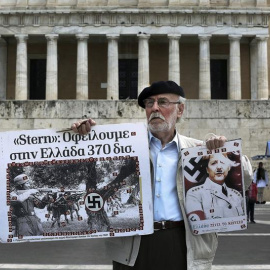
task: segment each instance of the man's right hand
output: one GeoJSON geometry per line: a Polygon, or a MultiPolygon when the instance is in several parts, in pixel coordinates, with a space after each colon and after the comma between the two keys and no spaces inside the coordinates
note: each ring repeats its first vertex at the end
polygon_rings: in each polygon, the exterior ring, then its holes
{"type": "Polygon", "coordinates": [[[96,123],[93,119],[89,118],[90,119],[82,120],[81,120],[72,124],[71,128],[75,133],[79,133],[80,135],[84,135],[88,134],[91,130],[91,127],[95,125],[96,125],[96,123]]]}

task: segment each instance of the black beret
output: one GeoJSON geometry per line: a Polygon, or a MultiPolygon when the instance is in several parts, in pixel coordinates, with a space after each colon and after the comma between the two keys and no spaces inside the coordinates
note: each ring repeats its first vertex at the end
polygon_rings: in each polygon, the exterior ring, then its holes
{"type": "Polygon", "coordinates": [[[152,83],[149,87],[144,88],[142,92],[139,94],[138,99],[138,104],[143,108],[145,108],[143,101],[144,100],[149,97],[153,95],[163,94],[166,93],[170,93],[175,94],[180,96],[185,97],[184,91],[183,91],[182,87],[177,84],[173,81],[160,81],[152,83]]]}

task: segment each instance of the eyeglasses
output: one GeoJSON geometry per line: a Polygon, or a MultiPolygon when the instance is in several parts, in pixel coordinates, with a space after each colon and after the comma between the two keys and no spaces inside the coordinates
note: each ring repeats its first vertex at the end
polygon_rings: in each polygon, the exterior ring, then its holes
{"type": "Polygon", "coordinates": [[[165,98],[160,98],[156,100],[154,99],[147,99],[143,100],[144,104],[146,108],[152,108],[155,102],[157,102],[158,106],[162,108],[167,108],[171,105],[169,104],[178,104],[182,103],[180,101],[172,102],[165,98]]]}

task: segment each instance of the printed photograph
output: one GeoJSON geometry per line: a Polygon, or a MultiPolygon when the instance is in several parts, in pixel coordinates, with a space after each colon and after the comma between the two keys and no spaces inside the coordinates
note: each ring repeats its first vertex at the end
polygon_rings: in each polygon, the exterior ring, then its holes
{"type": "Polygon", "coordinates": [[[245,212],[242,182],[241,161],[240,152],[235,151],[233,152],[227,152],[213,153],[209,155],[199,156],[188,159],[184,167],[185,187],[185,202],[188,219],[191,221],[196,221],[212,219],[217,219],[244,216],[245,212]]]}
{"type": "Polygon", "coordinates": [[[109,158],[70,160],[60,160],[48,162],[38,162],[14,163],[8,164],[7,173],[7,189],[9,193],[7,197],[7,205],[9,205],[9,231],[11,236],[21,238],[29,236],[43,236],[98,232],[110,232],[113,237],[115,232],[119,232],[139,230],[143,228],[143,219],[139,175],[139,163],[137,157],[120,157],[116,158],[109,158]]]}

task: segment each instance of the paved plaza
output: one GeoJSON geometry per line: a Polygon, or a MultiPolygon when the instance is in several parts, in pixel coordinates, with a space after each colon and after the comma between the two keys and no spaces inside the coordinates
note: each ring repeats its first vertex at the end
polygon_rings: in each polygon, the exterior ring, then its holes
{"type": "MultiPolygon", "coordinates": [[[[32,270],[47,269],[56,270],[60,269],[75,270],[112,270],[111,261],[106,258],[104,240],[102,239],[91,239],[89,240],[75,240],[34,243],[4,244],[0,244],[0,269],[17,269],[32,270]]],[[[256,224],[249,224],[247,230],[224,233],[219,233],[219,245],[212,270],[270,270],[269,246],[270,238],[270,203],[255,206],[255,218],[256,224]]]]}

